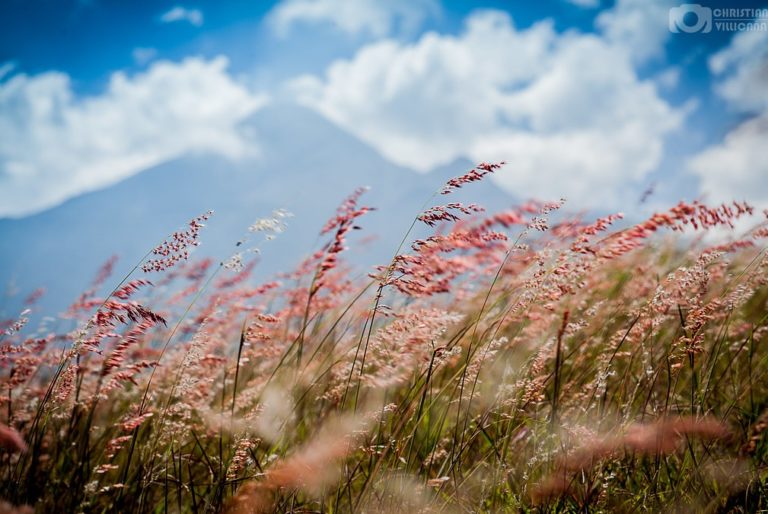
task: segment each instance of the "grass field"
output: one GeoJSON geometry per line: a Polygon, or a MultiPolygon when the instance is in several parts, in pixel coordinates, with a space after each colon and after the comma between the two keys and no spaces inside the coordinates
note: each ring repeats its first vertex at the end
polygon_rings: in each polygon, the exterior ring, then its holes
{"type": "MultiPolygon", "coordinates": [[[[633,226],[616,215],[595,220],[572,214],[568,204],[531,202],[501,213],[485,213],[480,206],[451,203],[450,193],[494,172],[499,164],[482,164],[465,175],[450,181],[428,201],[389,263],[362,272],[346,262],[344,253],[366,221],[365,190],[354,191],[322,230],[327,243],[295,269],[262,284],[250,279],[259,250],[268,251],[270,237],[290,237],[290,215],[282,210],[256,222],[236,248],[240,252],[219,262],[191,258],[188,251],[205,237],[206,213],[154,249],[123,279],[111,276],[111,260],[63,316],[79,329],[57,331],[62,322],[47,320],[39,327],[24,326],[27,313],[4,322],[0,339],[0,498],[0,512],[531,512],[756,512],[768,509],[766,429],[768,425],[768,272],[766,215],[743,203],[715,206],[684,202],[633,226]],[[434,232],[414,241],[412,229],[420,225],[434,232]]],[[[34,315],[37,294],[27,301],[34,315]]]]}

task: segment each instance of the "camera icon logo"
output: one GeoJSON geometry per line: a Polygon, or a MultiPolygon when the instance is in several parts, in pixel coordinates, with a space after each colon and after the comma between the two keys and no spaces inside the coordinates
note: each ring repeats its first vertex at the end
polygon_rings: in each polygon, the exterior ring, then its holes
{"type": "Polygon", "coordinates": [[[669,32],[678,33],[682,32],[687,33],[709,33],[712,29],[712,9],[698,4],[684,4],[669,9],[669,32]]]}

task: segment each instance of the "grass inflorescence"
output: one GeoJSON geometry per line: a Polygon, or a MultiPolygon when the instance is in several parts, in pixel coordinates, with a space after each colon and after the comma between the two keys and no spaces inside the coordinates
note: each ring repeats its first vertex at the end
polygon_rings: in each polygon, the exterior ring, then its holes
{"type": "MultiPolygon", "coordinates": [[[[476,204],[425,205],[392,258],[361,277],[343,257],[371,209],[361,188],[347,198],[321,232],[329,241],[292,270],[261,284],[253,279],[254,232],[276,238],[290,223],[284,210],[254,224],[234,255],[217,262],[191,259],[189,250],[203,237],[207,212],[154,248],[103,298],[96,293],[111,281],[112,259],[63,316],[78,326],[72,331],[28,327],[39,292],[29,297],[29,310],[3,323],[0,339],[0,510],[11,512],[528,512],[627,512],[631,511],[752,512],[767,509],[768,411],[768,267],[766,218],[743,202],[717,206],[683,202],[640,223],[620,226],[622,214],[591,220],[566,214],[563,202],[530,202],[503,212],[487,213],[476,204]],[[751,218],[755,227],[742,235],[733,224],[751,218]],[[421,239],[411,237],[417,225],[433,232],[421,239]],[[719,239],[697,236],[715,231],[719,239]]],[[[431,203],[496,171],[500,164],[482,164],[438,190],[431,203]]]]}

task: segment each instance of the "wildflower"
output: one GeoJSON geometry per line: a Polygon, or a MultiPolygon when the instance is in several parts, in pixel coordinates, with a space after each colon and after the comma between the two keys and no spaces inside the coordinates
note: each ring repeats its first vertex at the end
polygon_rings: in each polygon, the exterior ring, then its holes
{"type": "Polygon", "coordinates": [[[256,446],[255,442],[245,436],[244,438],[240,439],[236,446],[235,453],[227,470],[227,480],[235,480],[240,472],[242,472],[250,458],[250,451],[256,446]]]}
{"type": "Polygon", "coordinates": [[[647,238],[659,229],[665,227],[669,228],[675,231],[681,231],[687,226],[692,226],[695,230],[713,228],[719,226],[733,227],[733,221],[745,215],[751,215],[754,209],[748,204],[744,202],[733,202],[732,206],[727,204],[712,208],[697,202],[689,203],[682,202],[665,213],[656,213],[644,222],[617,234],[615,238],[599,252],[600,256],[607,258],[616,258],[641,246],[640,241],[647,238]]]}
{"type": "Polygon", "coordinates": [[[571,251],[575,253],[585,253],[592,252],[591,248],[587,245],[591,237],[608,229],[615,221],[623,219],[623,213],[618,213],[599,218],[593,224],[582,227],[578,230],[576,239],[572,244],[571,251]]]}
{"type": "Polygon", "coordinates": [[[763,437],[765,431],[768,430],[768,409],[765,409],[760,415],[750,429],[749,434],[749,438],[745,444],[741,447],[741,453],[745,455],[754,455],[763,437]]]}
{"type": "Polygon", "coordinates": [[[112,275],[115,266],[118,260],[118,255],[112,255],[101,267],[98,272],[92,284],[92,289],[97,289],[106,282],[106,280],[112,275]]]}
{"type": "Polygon", "coordinates": [[[456,211],[468,215],[475,213],[484,212],[483,208],[475,204],[470,204],[465,206],[460,203],[450,203],[443,206],[435,206],[422,213],[418,217],[419,220],[430,226],[435,226],[436,223],[442,221],[457,221],[461,218],[451,211],[456,211]]]}
{"type": "Polygon", "coordinates": [[[24,301],[24,304],[28,306],[34,305],[45,293],[46,289],[41,287],[36,289],[31,293],[27,297],[24,301]]]}
{"type": "Polygon", "coordinates": [[[106,458],[112,459],[115,455],[124,445],[126,443],[132,439],[132,435],[126,435],[111,439],[107,442],[105,452],[106,450],[106,458]]]}
{"type": "Polygon", "coordinates": [[[110,471],[119,469],[119,465],[107,464],[103,464],[98,466],[93,470],[97,474],[105,474],[109,472],[110,471]]]}
{"type": "Polygon", "coordinates": [[[230,269],[235,271],[239,271],[243,269],[243,256],[242,252],[237,252],[230,257],[226,262],[225,260],[224,266],[226,269],[230,269]]]}
{"type": "Polygon", "coordinates": [[[34,514],[35,511],[33,507],[26,505],[15,506],[8,502],[0,499],[0,513],[5,514],[34,514]]]}
{"type": "Polygon", "coordinates": [[[559,458],[557,469],[533,490],[533,500],[537,503],[549,497],[565,495],[575,483],[570,473],[582,473],[591,469],[603,460],[620,457],[629,453],[638,453],[648,455],[670,455],[678,449],[685,438],[695,438],[706,441],[722,440],[729,436],[729,430],[720,421],[710,418],[677,417],[679,418],[663,418],[651,424],[634,423],[628,426],[622,435],[615,436],[595,437],[579,448],[559,458]]]}
{"type": "Polygon", "coordinates": [[[11,453],[26,452],[27,446],[21,435],[14,429],[4,424],[0,423],[0,446],[11,453]]]}
{"type": "Polygon", "coordinates": [[[129,320],[135,323],[142,321],[149,322],[153,324],[161,323],[165,325],[166,321],[162,316],[151,311],[134,301],[124,302],[113,300],[108,300],[104,303],[104,307],[98,311],[94,317],[95,326],[104,327],[113,327],[116,321],[125,325],[129,320]]]}
{"type": "Polygon", "coordinates": [[[242,485],[226,507],[225,512],[230,514],[271,512],[274,492],[281,489],[302,490],[311,495],[320,495],[324,489],[336,479],[339,463],[356,448],[355,441],[365,430],[364,423],[357,419],[345,418],[325,425],[318,435],[298,449],[294,453],[284,460],[275,459],[270,469],[265,472],[262,481],[252,481],[242,485]]]}
{"type": "Polygon", "coordinates": [[[415,254],[398,254],[390,267],[379,266],[379,270],[384,274],[378,278],[388,285],[393,285],[400,291],[408,296],[422,297],[450,291],[450,284],[456,278],[467,272],[480,270],[483,265],[498,264],[508,237],[500,232],[489,230],[482,224],[468,229],[456,228],[448,235],[438,235],[415,241],[412,245],[415,254]],[[461,252],[460,255],[447,256],[448,254],[461,252]]]}
{"type": "Polygon", "coordinates": [[[284,209],[277,209],[272,212],[272,218],[262,218],[253,223],[247,230],[252,233],[261,232],[269,234],[276,234],[284,232],[287,226],[285,220],[285,219],[294,216],[291,212],[284,209]]]}
{"type": "Polygon", "coordinates": [[[546,218],[541,217],[537,217],[532,218],[528,226],[528,227],[538,231],[544,231],[548,230],[548,223],[546,218]]]}
{"type": "Polygon", "coordinates": [[[25,309],[19,316],[16,321],[11,324],[5,331],[5,335],[11,335],[18,332],[22,330],[29,320],[26,316],[32,311],[29,309],[25,309]]]}
{"type": "Polygon", "coordinates": [[[57,386],[55,397],[57,402],[62,403],[68,399],[75,385],[75,380],[79,370],[79,366],[75,364],[70,363],[62,374],[57,386]]]}
{"type": "Polygon", "coordinates": [[[427,486],[432,487],[440,487],[446,482],[450,480],[450,477],[446,476],[445,476],[437,478],[431,479],[427,481],[427,486]]]}
{"type": "Polygon", "coordinates": [[[464,175],[450,179],[443,188],[441,192],[442,195],[448,194],[468,183],[475,182],[483,179],[486,175],[494,172],[506,163],[503,161],[499,163],[481,163],[464,175]]]}
{"type": "Polygon", "coordinates": [[[204,226],[203,223],[208,220],[214,211],[209,211],[204,214],[195,218],[189,222],[187,230],[175,232],[165,241],[152,250],[152,254],[158,257],[149,260],[142,265],[143,272],[162,271],[171,268],[181,261],[187,261],[190,247],[199,246],[198,238],[200,229],[204,226]]]}
{"type": "Polygon", "coordinates": [[[314,296],[325,283],[326,274],[337,266],[338,255],[346,248],[345,243],[347,234],[351,230],[361,228],[354,223],[357,218],[373,210],[369,207],[358,207],[357,204],[360,197],[368,188],[359,188],[342,202],[335,215],[330,219],[322,229],[321,234],[326,234],[335,230],[335,236],[325,249],[309,293],[310,298],[314,296]]]}
{"type": "Polygon", "coordinates": [[[334,480],[333,469],[338,462],[355,448],[353,435],[357,428],[355,423],[349,420],[342,422],[334,423],[332,428],[326,427],[318,436],[300,448],[292,455],[271,468],[266,474],[266,481],[271,487],[280,488],[302,489],[312,494],[317,494],[334,480]]]}
{"type": "MultiPolygon", "coordinates": [[[[236,243],[236,247],[244,247],[250,238],[250,234],[259,233],[264,233],[264,241],[270,241],[274,239],[277,234],[284,232],[287,227],[286,218],[293,217],[292,213],[284,209],[277,209],[272,212],[272,216],[256,220],[252,225],[248,227],[248,234],[242,239],[236,243]]],[[[239,273],[244,270],[244,253],[250,253],[259,254],[261,249],[257,246],[253,246],[240,252],[235,253],[223,264],[225,268],[230,269],[239,273]]]]}
{"type": "Polygon", "coordinates": [[[130,432],[136,429],[148,419],[152,417],[155,414],[152,412],[144,412],[146,413],[132,415],[123,420],[119,425],[122,430],[126,432],[130,432]]]}

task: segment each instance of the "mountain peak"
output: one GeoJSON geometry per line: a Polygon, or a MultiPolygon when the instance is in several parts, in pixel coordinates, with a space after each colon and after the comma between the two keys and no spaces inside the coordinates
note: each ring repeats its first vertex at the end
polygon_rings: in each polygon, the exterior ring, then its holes
{"type": "MultiPolygon", "coordinates": [[[[293,212],[287,232],[268,245],[257,268],[260,278],[288,269],[312,250],[324,221],[333,214],[338,203],[358,186],[373,186],[363,199],[364,204],[380,208],[361,220],[365,236],[375,235],[377,240],[348,254],[358,265],[366,266],[387,261],[423,203],[451,176],[462,174],[473,166],[463,159],[425,175],[388,162],[380,154],[310,109],[290,104],[275,104],[258,111],[242,125],[245,132],[258,145],[259,153],[237,161],[210,154],[189,155],[158,165],[102,190],[84,194],[38,215],[0,222],[0,283],[14,282],[23,294],[45,285],[49,292],[42,306],[50,310],[63,308],[76,296],[102,262],[115,253],[122,257],[115,273],[127,272],[147,251],[192,218],[212,208],[216,212],[202,235],[200,254],[224,260],[235,250],[233,245],[255,219],[269,215],[275,208],[285,208],[293,212]]],[[[457,191],[451,201],[461,201],[464,196],[491,209],[503,208],[511,200],[489,181],[457,191]]]]}

